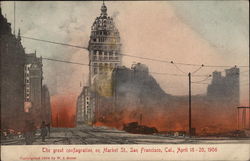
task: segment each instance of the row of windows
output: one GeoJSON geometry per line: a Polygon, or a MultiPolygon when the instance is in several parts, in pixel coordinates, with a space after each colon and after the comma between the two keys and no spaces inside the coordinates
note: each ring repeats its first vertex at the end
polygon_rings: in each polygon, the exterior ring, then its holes
{"type": "Polygon", "coordinates": [[[99,50],[96,50],[92,51],[92,54],[96,56],[96,55],[103,56],[101,55],[107,56],[107,55],[111,56],[112,55],[117,56],[118,55],[118,51],[108,51],[110,52],[106,51],[99,50]]]}
{"type": "Polygon", "coordinates": [[[104,37],[100,37],[98,38],[94,38],[93,37],[92,42],[109,42],[114,43],[119,42],[119,38],[108,38],[104,37]]]}
{"type": "Polygon", "coordinates": [[[118,32],[106,31],[92,31],[92,35],[96,36],[97,35],[102,35],[106,36],[116,34],[118,34],[118,32]]]}
{"type": "Polygon", "coordinates": [[[119,58],[117,57],[111,57],[113,56],[107,57],[108,56],[101,57],[93,56],[93,60],[119,60],[119,58]]]}
{"type": "Polygon", "coordinates": [[[119,64],[115,63],[94,63],[93,66],[96,67],[102,67],[100,68],[105,67],[115,67],[119,64]]]}
{"type": "Polygon", "coordinates": [[[91,44],[90,49],[95,50],[119,50],[120,48],[120,44],[114,44],[112,45],[104,45],[106,46],[102,45],[92,45],[91,44]]]}
{"type": "MultiPolygon", "coordinates": [[[[109,65],[105,63],[105,64],[106,65],[103,67],[101,65],[98,67],[93,67],[93,73],[96,74],[100,74],[104,72],[105,70],[105,68],[103,68],[106,66],[106,67],[114,68],[115,67],[118,65],[117,63],[113,64],[109,64],[109,65]]],[[[96,64],[95,66],[97,66],[96,64]]]]}

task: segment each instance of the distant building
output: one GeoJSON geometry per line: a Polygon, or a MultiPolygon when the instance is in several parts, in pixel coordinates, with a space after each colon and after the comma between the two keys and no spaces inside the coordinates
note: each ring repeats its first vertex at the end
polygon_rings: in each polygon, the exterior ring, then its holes
{"type": "Polygon", "coordinates": [[[93,105],[94,107],[94,101],[91,101],[91,100],[93,97],[91,92],[89,88],[90,87],[84,86],[80,95],[78,96],[77,101],[77,112],[76,119],[77,125],[87,124],[91,125],[93,123],[94,119],[94,110],[93,105]]]}
{"type": "Polygon", "coordinates": [[[22,125],[22,118],[24,106],[24,72],[25,56],[25,52],[21,42],[20,29],[17,37],[11,33],[11,25],[2,14],[1,7],[0,5],[0,43],[1,65],[0,71],[1,75],[0,77],[1,81],[1,128],[5,128],[20,129],[22,125]]]}
{"type": "Polygon", "coordinates": [[[226,75],[224,76],[221,75],[221,72],[216,72],[218,71],[213,72],[212,77],[212,81],[210,85],[208,85],[207,92],[207,96],[209,100],[217,102],[219,101],[222,102],[226,102],[224,103],[230,104],[234,107],[239,106],[240,100],[240,91],[239,79],[240,75],[239,72],[239,68],[235,67],[228,69],[225,70],[226,75]]]}
{"type": "Polygon", "coordinates": [[[25,69],[24,67],[25,78],[24,82],[25,86],[24,95],[25,93],[24,101],[25,99],[25,112],[28,112],[30,117],[35,121],[36,125],[40,125],[42,121],[46,121],[44,122],[49,123],[51,122],[51,111],[50,96],[48,88],[46,85],[43,85],[43,70],[42,57],[37,57],[36,53],[26,54],[25,61],[25,69]]]}
{"type": "Polygon", "coordinates": [[[42,102],[41,115],[41,119],[47,123],[51,123],[51,110],[50,95],[48,88],[46,85],[43,85],[42,88],[42,102]]]}
{"type": "Polygon", "coordinates": [[[26,54],[25,66],[24,71],[25,69],[25,102],[31,102],[32,106],[30,110],[35,113],[38,113],[42,106],[42,83],[43,77],[42,64],[42,60],[41,56],[39,59],[36,55],[36,53],[31,53],[33,54],[26,54]]]}
{"type": "Polygon", "coordinates": [[[91,28],[91,34],[88,47],[89,53],[89,84],[92,85],[94,76],[97,74],[103,73],[104,70],[108,68],[113,68],[121,65],[121,46],[119,32],[117,28],[116,29],[115,24],[112,18],[107,15],[107,8],[103,2],[103,4],[101,8],[101,15],[95,19],[95,20],[91,28]]]}

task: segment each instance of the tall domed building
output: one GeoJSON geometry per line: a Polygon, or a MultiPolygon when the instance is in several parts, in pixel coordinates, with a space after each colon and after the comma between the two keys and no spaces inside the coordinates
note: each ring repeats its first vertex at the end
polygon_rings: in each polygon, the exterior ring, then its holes
{"type": "Polygon", "coordinates": [[[109,17],[107,13],[107,8],[104,3],[102,4],[100,16],[96,18],[91,28],[91,34],[88,47],[89,53],[89,66],[90,64],[89,71],[89,85],[91,86],[93,82],[92,82],[95,75],[103,73],[105,69],[109,68],[113,68],[121,65],[121,48],[120,37],[119,32],[114,23],[113,18],[109,17]]]}
{"type": "Polygon", "coordinates": [[[111,74],[107,75],[107,71],[110,71],[116,67],[121,65],[121,46],[119,33],[112,18],[108,16],[107,12],[107,8],[103,2],[101,9],[101,13],[100,16],[96,18],[91,28],[91,34],[88,47],[89,53],[89,85],[83,87],[82,91],[77,100],[77,110],[76,121],[77,125],[86,124],[93,124],[94,120],[98,118],[100,100],[98,94],[103,93],[107,96],[107,93],[104,91],[108,91],[110,97],[110,91],[111,87],[106,84],[108,81],[110,86],[110,78],[111,74]]]}

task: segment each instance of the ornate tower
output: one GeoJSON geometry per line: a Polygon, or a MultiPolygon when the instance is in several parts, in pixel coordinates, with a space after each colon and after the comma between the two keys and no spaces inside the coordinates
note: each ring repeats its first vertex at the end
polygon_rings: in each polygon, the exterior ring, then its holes
{"type": "Polygon", "coordinates": [[[91,28],[91,34],[89,42],[88,51],[89,49],[89,86],[91,86],[93,82],[93,79],[95,75],[103,73],[106,68],[113,68],[120,65],[121,63],[121,46],[119,33],[117,28],[116,28],[112,18],[107,15],[107,8],[103,1],[103,4],[101,8],[101,12],[100,16],[96,18],[91,28]]]}

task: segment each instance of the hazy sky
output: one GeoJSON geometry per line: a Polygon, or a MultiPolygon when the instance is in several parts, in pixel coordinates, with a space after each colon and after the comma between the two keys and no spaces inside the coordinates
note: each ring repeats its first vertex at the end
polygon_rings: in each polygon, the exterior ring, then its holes
{"type": "MultiPolygon", "coordinates": [[[[128,2],[124,1],[113,2],[104,2],[108,8],[108,14],[114,18],[116,25],[120,32],[123,53],[146,57],[162,59],[177,62],[214,65],[249,65],[249,1],[159,1],[155,2],[151,1],[132,1],[128,2]]],[[[16,32],[19,27],[23,36],[38,38],[53,41],[72,44],[87,47],[90,34],[90,28],[96,17],[100,15],[100,10],[102,3],[93,1],[88,2],[80,1],[74,2],[70,1],[62,2],[58,1],[54,2],[18,2],[16,4],[16,32]]],[[[69,94],[78,95],[80,92],[80,81],[87,82],[88,70],[87,66],[74,65],[43,60],[44,66],[44,81],[48,86],[52,95],[61,94],[69,94]]],[[[22,43],[28,53],[36,51],[39,56],[83,63],[88,63],[88,51],[76,48],[22,39],[22,43]]],[[[184,95],[188,93],[188,81],[187,77],[179,77],[153,74],[163,89],[168,93],[178,95],[184,95]]],[[[123,65],[130,67],[132,63],[140,62],[148,65],[151,72],[155,72],[179,74],[183,74],[170,64],[149,61],[127,57],[123,57],[123,65]]],[[[249,91],[249,77],[248,72],[241,73],[241,100],[242,104],[248,103],[249,91]]],[[[13,2],[9,2],[3,1],[2,7],[3,12],[11,23],[13,28],[13,2]]],[[[192,87],[194,94],[202,94],[206,92],[207,84],[195,84],[192,87]]],[[[224,72],[224,68],[204,68],[195,74],[201,75],[208,74],[215,70],[224,72]]],[[[179,66],[184,72],[194,71],[198,67],[179,66]]],[[[205,78],[194,77],[192,81],[198,81],[205,78]]],[[[250,68],[241,68],[240,71],[246,71],[250,68]]]]}

